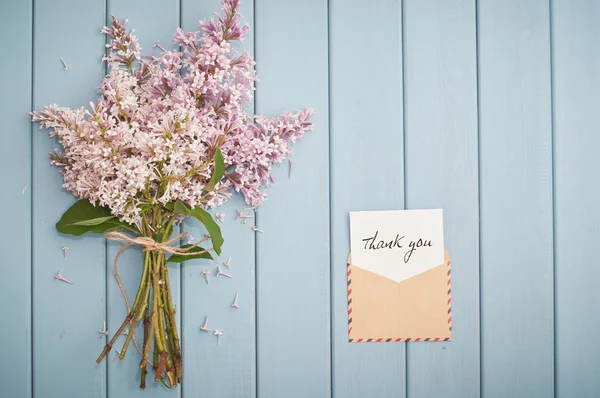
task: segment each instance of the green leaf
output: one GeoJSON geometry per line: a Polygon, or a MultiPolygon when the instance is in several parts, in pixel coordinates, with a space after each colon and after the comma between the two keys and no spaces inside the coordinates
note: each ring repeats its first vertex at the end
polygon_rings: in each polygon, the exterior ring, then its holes
{"type": "Polygon", "coordinates": [[[144,212],[153,208],[148,204],[141,204],[143,205],[139,205],[138,207],[142,213],[143,212],[144,212]]]}
{"type": "Polygon", "coordinates": [[[210,236],[214,251],[219,255],[221,254],[221,247],[224,241],[219,225],[217,224],[209,213],[199,207],[192,209],[179,200],[173,203],[173,212],[176,214],[187,214],[199,220],[205,227],[210,236]]]}
{"type": "Polygon", "coordinates": [[[215,186],[221,179],[224,176],[225,170],[224,158],[219,148],[216,148],[214,158],[214,169],[213,174],[209,183],[205,186],[204,191],[208,192],[213,190],[215,186]]]}
{"type": "Polygon", "coordinates": [[[77,222],[76,222],[71,225],[84,226],[95,226],[104,223],[104,222],[112,219],[116,217],[114,216],[108,216],[104,217],[100,217],[88,220],[84,220],[77,222]]]}
{"type": "Polygon", "coordinates": [[[112,229],[121,229],[125,228],[137,232],[134,227],[117,219],[111,212],[109,208],[101,206],[94,206],[87,199],[82,199],[73,204],[62,216],[56,225],[57,230],[62,233],[71,235],[80,236],[88,232],[98,233],[102,233],[112,229]]]}
{"type": "Polygon", "coordinates": [[[185,250],[186,248],[193,247],[188,253],[198,253],[193,255],[182,255],[174,254],[170,256],[167,260],[167,262],[181,263],[181,262],[193,259],[200,259],[198,258],[208,259],[212,260],[213,258],[208,251],[205,252],[206,249],[198,246],[194,246],[190,244],[187,244],[180,247],[185,250]]]}
{"type": "Polygon", "coordinates": [[[139,232],[136,227],[132,225],[122,221],[115,217],[114,219],[111,219],[102,224],[101,225],[106,228],[106,230],[114,229],[117,230],[127,229],[137,234],[139,234],[139,232]]]}
{"type": "Polygon", "coordinates": [[[221,247],[224,241],[221,232],[219,225],[217,224],[209,213],[202,209],[197,207],[191,210],[189,214],[199,220],[205,227],[210,236],[214,251],[219,255],[221,254],[221,247]]]}
{"type": "Polygon", "coordinates": [[[184,203],[179,200],[177,200],[173,205],[173,210],[174,214],[184,214],[191,215],[191,209],[184,203]]]}

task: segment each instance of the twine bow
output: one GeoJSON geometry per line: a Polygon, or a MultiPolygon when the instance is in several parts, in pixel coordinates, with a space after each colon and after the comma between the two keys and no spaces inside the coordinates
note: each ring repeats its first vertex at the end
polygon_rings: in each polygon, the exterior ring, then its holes
{"type": "MultiPolygon", "coordinates": [[[[138,245],[142,247],[143,252],[149,252],[154,251],[162,253],[170,253],[173,255],[192,256],[208,252],[210,249],[206,249],[203,251],[191,251],[201,243],[210,238],[206,237],[196,243],[187,247],[179,247],[172,245],[188,235],[186,231],[170,239],[163,242],[158,242],[151,238],[142,236],[133,238],[119,232],[113,231],[105,232],[106,239],[110,241],[123,242],[124,244],[116,254],[113,265],[116,281],[125,300],[128,313],[132,310],[124,287],[121,280],[118,270],[118,259],[127,247],[133,244],[138,245]]],[[[135,334],[133,336],[134,344],[138,352],[143,355],[141,350],[138,345],[135,334]]],[[[133,320],[130,323],[132,326],[133,320]]]]}
{"type": "Polygon", "coordinates": [[[208,252],[208,250],[204,250],[203,252],[189,252],[199,244],[207,240],[208,236],[199,241],[195,244],[185,248],[174,246],[172,244],[178,241],[186,236],[188,232],[184,232],[164,242],[158,242],[151,238],[142,236],[134,238],[132,238],[122,233],[114,231],[105,232],[105,237],[109,240],[123,242],[126,244],[119,250],[115,259],[115,264],[118,257],[129,245],[134,244],[141,246],[144,252],[155,251],[163,253],[169,253],[178,255],[189,256],[196,255],[208,252]]]}

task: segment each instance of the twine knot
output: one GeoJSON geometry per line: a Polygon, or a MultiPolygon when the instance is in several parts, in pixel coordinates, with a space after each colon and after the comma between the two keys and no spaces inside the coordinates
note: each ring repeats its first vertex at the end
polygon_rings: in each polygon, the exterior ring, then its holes
{"type": "MultiPolygon", "coordinates": [[[[188,256],[197,255],[203,253],[198,251],[190,252],[192,249],[196,248],[198,244],[206,240],[206,237],[195,244],[184,248],[175,246],[173,244],[186,236],[188,232],[184,232],[170,239],[163,242],[158,242],[151,238],[142,236],[132,238],[120,232],[113,231],[105,232],[105,237],[109,240],[122,242],[126,244],[121,248],[120,252],[130,245],[135,244],[141,246],[144,252],[154,251],[164,253],[169,253],[179,255],[188,256]]],[[[208,250],[203,251],[207,252],[208,250]]]]}

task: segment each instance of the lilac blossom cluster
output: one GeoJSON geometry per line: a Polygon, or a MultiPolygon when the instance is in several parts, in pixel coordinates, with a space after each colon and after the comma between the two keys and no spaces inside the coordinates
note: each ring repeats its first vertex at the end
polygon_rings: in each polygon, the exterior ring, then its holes
{"type": "Polygon", "coordinates": [[[64,177],[63,187],[77,197],[110,208],[114,215],[131,224],[140,225],[145,208],[180,200],[192,207],[213,208],[222,204],[235,192],[241,192],[249,206],[256,207],[264,201],[273,165],[291,156],[293,143],[313,128],[309,120],[313,112],[310,108],[272,118],[249,116],[244,109],[251,103],[256,78],[253,58],[246,52],[238,52],[232,46],[233,41],[242,41],[249,26],[240,24],[239,0],[222,0],[222,14],[215,20],[200,22],[201,32],[188,32],[178,29],[173,40],[180,50],[163,50],[159,56],[142,57],[138,40],[133,31],[126,31],[126,24],[113,17],[111,26],[101,30],[111,38],[105,58],[110,71],[99,86],[99,99],[88,108],[72,109],[50,105],[40,113],[32,112],[33,121],[48,129],[52,137],[56,136],[63,150],[56,150],[50,154],[52,164],[58,168],[64,177]],[[225,165],[225,175],[213,188],[210,182],[215,166],[215,152],[221,150],[225,165]]]}

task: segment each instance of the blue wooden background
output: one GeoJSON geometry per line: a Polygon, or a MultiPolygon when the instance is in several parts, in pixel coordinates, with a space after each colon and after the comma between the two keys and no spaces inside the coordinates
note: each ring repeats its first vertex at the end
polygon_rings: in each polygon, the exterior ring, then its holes
{"type": "MultiPolygon", "coordinates": [[[[108,360],[97,366],[94,361],[106,341],[97,331],[105,322],[113,332],[125,315],[125,305],[113,277],[112,260],[119,247],[94,236],[77,239],[57,234],[53,225],[74,199],[60,188],[61,178],[46,158],[55,143],[31,124],[27,112],[51,103],[77,107],[91,100],[105,71],[100,61],[105,38],[98,33],[111,13],[129,19],[147,53],[157,40],[168,46],[177,25],[189,31],[220,7],[218,0],[1,0],[0,5],[0,87],[1,177],[0,204],[2,208],[0,298],[0,397],[33,397],[317,397],[548,397],[600,397],[600,300],[597,293],[600,270],[595,250],[600,234],[598,203],[600,91],[600,2],[593,0],[264,0],[244,1],[242,13],[253,28],[245,44],[256,57],[259,76],[254,111],[270,116],[308,104],[316,109],[314,132],[297,145],[293,178],[287,179],[287,167],[278,167],[268,201],[258,211],[257,224],[265,233],[256,235],[233,217],[242,204],[239,198],[226,205],[224,260],[231,256],[234,279],[204,281],[200,271],[217,267],[215,263],[192,261],[171,269],[184,347],[184,386],[169,392],[157,385],[139,391],[135,351],[123,362],[108,360]],[[442,207],[445,211],[446,245],[453,259],[453,342],[352,344],[347,342],[345,262],[349,247],[348,210],[442,207]],[[208,314],[210,327],[224,329],[222,343],[198,330],[208,314]],[[76,284],[55,283],[53,277],[59,270],[76,284]],[[236,291],[240,294],[240,311],[229,307],[236,291]],[[72,67],[64,72],[59,56],[72,67]],[[62,246],[71,247],[63,260],[62,246]]],[[[128,291],[133,292],[140,274],[140,255],[132,248],[122,258],[121,269],[128,291]]],[[[195,235],[203,233],[191,222],[183,227],[195,235]]]]}

